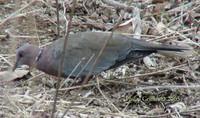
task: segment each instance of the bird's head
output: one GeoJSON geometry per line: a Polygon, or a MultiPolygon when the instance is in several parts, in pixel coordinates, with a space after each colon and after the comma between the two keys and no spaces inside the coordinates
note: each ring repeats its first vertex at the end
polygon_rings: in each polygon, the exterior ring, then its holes
{"type": "Polygon", "coordinates": [[[36,46],[32,45],[28,43],[27,43],[23,45],[17,49],[16,54],[16,61],[14,66],[13,69],[14,70],[19,67],[23,65],[28,65],[30,67],[34,66],[35,62],[36,59],[38,54],[39,54],[39,48],[36,46]]]}

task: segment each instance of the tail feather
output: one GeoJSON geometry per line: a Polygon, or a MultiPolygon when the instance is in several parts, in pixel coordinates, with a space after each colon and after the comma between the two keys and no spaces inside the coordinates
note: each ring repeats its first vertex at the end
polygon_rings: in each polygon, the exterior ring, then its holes
{"type": "Polygon", "coordinates": [[[139,49],[144,50],[151,50],[159,53],[163,55],[170,56],[188,57],[193,55],[195,53],[192,47],[184,45],[185,46],[174,45],[170,45],[160,44],[150,43],[146,41],[142,40],[134,40],[135,47],[136,45],[139,49]]]}
{"type": "Polygon", "coordinates": [[[173,57],[180,57],[184,58],[192,56],[195,52],[194,51],[191,47],[178,46],[174,45],[165,45],[159,44],[161,45],[158,45],[154,47],[153,47],[157,52],[158,53],[166,56],[173,57]]]}
{"type": "Polygon", "coordinates": [[[184,47],[172,45],[156,44],[153,46],[148,48],[153,49],[154,49],[158,51],[174,51],[181,52],[187,50],[191,50],[187,47],[184,47]]]}

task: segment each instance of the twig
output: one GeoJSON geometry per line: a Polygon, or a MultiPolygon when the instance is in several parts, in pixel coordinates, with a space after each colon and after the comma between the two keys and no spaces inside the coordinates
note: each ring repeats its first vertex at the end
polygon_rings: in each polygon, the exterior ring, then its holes
{"type": "MultiPolygon", "coordinates": [[[[61,83],[60,88],[64,87],[63,86],[71,76],[77,69],[79,67],[80,67],[81,62],[82,64],[83,59],[83,57],[78,63],[77,65],[76,63],[76,65],[68,76],[65,80],[61,82],[62,84],[61,83]]],[[[76,79],[75,78],[75,80],[76,80],[76,79]]]]}
{"type": "MultiPolygon", "coordinates": [[[[57,82],[55,95],[54,98],[53,108],[51,116],[51,118],[54,118],[54,114],[56,110],[56,105],[57,101],[58,93],[60,87],[61,77],[61,72],[63,68],[64,65],[62,64],[64,63],[65,51],[67,44],[67,42],[70,30],[72,23],[72,18],[74,14],[76,2],[76,0],[73,0],[73,6],[71,14],[70,12],[70,17],[68,23],[66,24],[68,24],[66,28],[67,28],[65,32],[64,43],[61,55],[61,59],[59,64],[58,73],[58,78],[57,82]]],[[[56,7],[57,11],[56,9],[57,21],[57,35],[58,39],[60,35],[60,29],[59,31],[60,27],[59,29],[60,24],[58,23],[60,23],[59,18],[59,9],[58,0],[56,0],[56,7]]]]}
{"type": "Polygon", "coordinates": [[[27,80],[29,81],[34,80],[32,79],[38,78],[44,75],[44,73],[39,73],[41,74],[38,74],[34,76],[27,80]]]}
{"type": "MultiPolygon", "coordinates": [[[[99,59],[104,51],[109,40],[112,38],[114,30],[117,28],[120,23],[122,19],[123,15],[118,19],[118,20],[116,24],[113,26],[112,31],[110,35],[106,41],[105,39],[105,41],[97,56],[94,61],[91,68],[90,69],[90,70],[83,82],[81,86],[82,86],[88,81],[93,70],[98,62],[99,59]]],[[[67,108],[67,109],[64,113],[62,117],[64,117],[67,112],[69,108],[67,108]]],[[[81,91],[83,87],[82,87],[78,90],[81,91]]],[[[117,111],[120,113],[120,112],[118,109],[117,111]]]]}
{"type": "Polygon", "coordinates": [[[106,41],[105,39],[105,41],[97,56],[92,65],[92,67],[91,67],[89,72],[84,80],[83,84],[84,84],[88,81],[90,77],[92,72],[96,66],[97,62],[98,64],[99,59],[103,53],[109,40],[111,40],[113,35],[114,30],[117,28],[120,23],[122,19],[122,15],[118,20],[116,24],[114,26],[110,35],[106,41]]]}
{"type": "Polygon", "coordinates": [[[67,91],[81,88],[84,87],[82,88],[90,87],[96,85],[96,83],[92,83],[94,84],[87,84],[78,86],[74,86],[65,88],[60,88],[59,91],[67,91]]]}
{"type": "Polygon", "coordinates": [[[133,6],[129,6],[125,4],[123,4],[114,0],[102,0],[102,2],[108,5],[112,6],[117,9],[124,9],[128,11],[131,11],[135,8],[133,6]]]}
{"type": "Polygon", "coordinates": [[[167,85],[163,86],[165,85],[159,86],[152,86],[138,87],[135,88],[130,90],[126,90],[125,92],[120,92],[116,94],[116,95],[129,93],[137,91],[151,90],[156,89],[156,90],[161,89],[193,89],[197,90],[195,89],[200,89],[200,85],[199,84],[195,85],[197,84],[193,85],[167,85]]]}
{"type": "Polygon", "coordinates": [[[186,65],[187,64],[182,64],[180,65],[168,68],[161,70],[160,70],[153,72],[141,74],[137,74],[133,76],[125,77],[120,78],[122,79],[128,79],[137,77],[141,77],[153,75],[165,72],[170,71],[170,70],[179,68],[186,65]]]}
{"type": "MultiPolygon", "coordinates": [[[[22,39],[20,38],[31,39],[37,39],[38,37],[43,38],[45,38],[45,36],[31,36],[17,35],[9,35],[9,37],[13,38],[17,38],[22,39]]],[[[6,35],[0,35],[0,38],[6,38],[8,36],[6,35]]]]}
{"type": "Polygon", "coordinates": [[[199,1],[192,2],[188,2],[188,3],[177,7],[173,9],[167,11],[167,13],[172,14],[174,13],[183,11],[184,8],[187,10],[184,10],[185,11],[187,11],[189,8],[193,8],[192,10],[193,10],[199,7],[195,7],[195,8],[192,7],[190,6],[194,5],[195,2],[197,3],[195,4],[199,3],[199,1]]]}
{"type": "MultiPolygon", "coordinates": [[[[161,70],[159,70],[155,72],[146,73],[142,74],[137,74],[133,76],[125,77],[120,78],[122,79],[129,79],[137,77],[141,77],[153,75],[160,73],[166,72],[172,70],[172,69],[176,69],[184,66],[187,65],[187,62],[184,63],[180,65],[175,66],[161,70]]],[[[200,60],[193,60],[192,62],[200,61],[200,60]]]]}
{"type": "Polygon", "coordinates": [[[98,77],[96,77],[97,85],[97,87],[99,91],[104,98],[104,99],[108,100],[107,101],[118,113],[123,114],[112,102],[108,99],[100,88],[99,81],[98,77]]]}
{"type": "MultiPolygon", "coordinates": [[[[58,78],[56,86],[56,89],[54,97],[53,107],[51,115],[51,118],[54,118],[54,115],[56,111],[56,107],[58,94],[58,90],[60,85],[61,77],[60,78],[61,74],[61,71],[63,63],[64,57],[64,53],[63,55],[64,51],[65,48],[67,46],[64,44],[62,52],[61,60],[59,64],[58,78]]],[[[60,27],[59,29],[60,24],[58,23],[60,23],[59,18],[59,9],[58,0],[56,0],[56,9],[57,23],[57,38],[59,38],[60,34],[60,27]]]]}
{"type": "MultiPolygon", "coordinates": [[[[160,41],[164,39],[161,39],[167,37],[167,38],[171,35],[177,34],[175,32],[171,33],[173,32],[167,34],[160,36],[156,37],[158,38],[147,40],[149,41],[160,41]],[[161,40],[159,40],[159,39],[160,39],[161,40]]],[[[179,31],[181,33],[183,33],[191,31],[194,31],[198,28],[190,28],[192,29],[188,29],[179,31]]]]}
{"type": "Polygon", "coordinates": [[[179,32],[172,30],[168,28],[167,27],[168,31],[169,31],[173,33],[175,33],[184,38],[185,40],[186,38],[187,43],[195,45],[200,47],[200,43],[197,43],[193,41],[188,38],[183,34],[182,34],[179,32]]]}
{"type": "Polygon", "coordinates": [[[0,23],[0,27],[6,22],[11,19],[17,14],[31,5],[37,1],[38,0],[32,0],[32,1],[23,7],[13,13],[6,18],[2,21],[0,23]]]}
{"type": "Polygon", "coordinates": [[[101,23],[89,21],[90,22],[81,22],[73,21],[72,25],[75,26],[84,27],[86,24],[86,26],[94,28],[103,30],[107,30],[108,28],[107,29],[108,25],[108,24],[101,23]]]}
{"type": "Polygon", "coordinates": [[[6,58],[1,55],[0,54],[0,58],[2,58],[5,62],[11,66],[13,66],[13,64],[9,62],[6,58]]]}

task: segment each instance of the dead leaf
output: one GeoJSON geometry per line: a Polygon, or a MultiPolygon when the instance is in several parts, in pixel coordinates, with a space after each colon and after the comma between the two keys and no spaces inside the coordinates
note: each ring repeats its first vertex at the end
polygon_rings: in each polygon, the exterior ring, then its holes
{"type": "Polygon", "coordinates": [[[49,118],[50,117],[49,114],[43,111],[33,111],[32,113],[32,117],[30,118],[49,118]]]}
{"type": "Polygon", "coordinates": [[[157,31],[162,34],[163,32],[163,34],[166,33],[166,29],[167,31],[166,26],[164,23],[160,22],[159,22],[156,27],[157,31]]]}
{"type": "Polygon", "coordinates": [[[177,103],[170,105],[169,104],[169,108],[171,108],[171,110],[175,111],[182,112],[186,110],[186,105],[182,102],[177,102],[177,103]]]}
{"type": "Polygon", "coordinates": [[[22,78],[24,75],[28,74],[29,71],[27,70],[17,69],[14,71],[6,71],[0,72],[0,82],[9,82],[14,80],[18,78],[22,78]]]}
{"type": "Polygon", "coordinates": [[[140,10],[137,8],[136,7],[133,13],[132,12],[133,17],[129,20],[119,25],[115,30],[115,32],[123,33],[134,34],[133,38],[135,38],[140,39],[141,31],[141,25],[140,10]]]}
{"type": "Polygon", "coordinates": [[[119,25],[115,30],[115,32],[124,33],[133,33],[132,22],[133,19],[131,19],[119,25]]]}
{"type": "Polygon", "coordinates": [[[147,56],[143,58],[143,61],[146,66],[150,69],[156,69],[154,68],[158,65],[157,64],[153,59],[148,56],[147,56]]]}

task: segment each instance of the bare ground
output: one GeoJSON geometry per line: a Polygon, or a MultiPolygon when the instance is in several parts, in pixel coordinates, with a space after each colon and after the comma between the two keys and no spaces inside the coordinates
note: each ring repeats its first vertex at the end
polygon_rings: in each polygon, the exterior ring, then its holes
{"type": "MultiPolygon", "coordinates": [[[[200,36],[200,4],[199,0],[187,1],[174,0],[174,1],[157,0],[142,2],[137,0],[130,5],[140,8],[142,24],[142,33],[141,37],[146,40],[156,41],[166,43],[177,41],[185,42],[187,39],[190,46],[192,46],[197,54],[187,58],[167,58],[158,54],[154,54],[149,56],[155,65],[151,67],[142,61],[131,63],[117,69],[103,73],[103,77],[97,77],[86,85],[80,90],[81,86],[69,86],[65,85],[60,89],[56,114],[59,118],[66,112],[65,118],[105,117],[107,118],[116,117],[192,117],[200,117],[200,58],[199,54],[200,36]],[[163,24],[166,28],[162,28],[163,24]],[[163,31],[159,31],[161,28],[163,31]]],[[[15,49],[23,43],[28,42],[41,46],[52,42],[56,36],[56,16],[55,12],[56,8],[54,1],[46,1],[35,0],[31,1],[11,0],[0,0],[0,71],[4,71],[12,68],[15,56],[15,49]]],[[[33,69],[30,76],[26,76],[26,80],[15,81],[8,83],[2,83],[0,87],[0,117],[5,118],[20,117],[46,118],[50,117],[55,90],[55,78],[33,69]]],[[[122,13],[123,10],[125,14],[123,17],[122,23],[127,21],[132,18],[130,10],[124,11],[124,7],[120,8],[117,4],[110,4],[97,0],[78,0],[75,10],[71,32],[98,30],[103,31],[110,30],[122,13]]],[[[67,13],[70,13],[72,5],[70,0],[64,3],[60,0],[60,14],[63,15],[64,6],[67,13]]],[[[65,19],[61,16],[61,34],[64,34],[64,27],[65,19]]],[[[120,3],[128,3],[123,1],[120,3]]]]}

